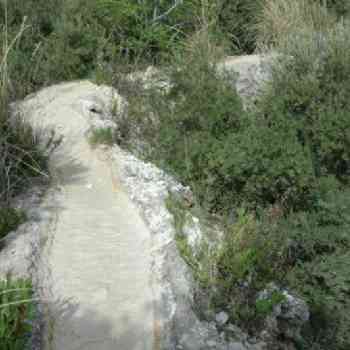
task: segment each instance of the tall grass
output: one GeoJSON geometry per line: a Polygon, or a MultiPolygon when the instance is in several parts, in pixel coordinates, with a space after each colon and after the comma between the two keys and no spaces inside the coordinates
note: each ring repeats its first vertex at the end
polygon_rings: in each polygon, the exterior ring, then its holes
{"type": "Polygon", "coordinates": [[[13,280],[9,278],[8,279],[0,282],[0,350],[22,350],[30,348],[29,347],[32,329],[32,322],[35,315],[35,311],[33,293],[31,283],[26,280],[13,280]]]}
{"type": "Polygon", "coordinates": [[[263,0],[262,10],[258,12],[256,21],[257,43],[258,48],[268,50],[282,44],[287,45],[291,41],[298,40],[296,36],[296,29],[308,33],[321,33],[334,26],[337,21],[336,16],[330,13],[324,3],[311,0],[296,0],[292,1],[284,0],[263,0]]]}
{"type": "MultiPolygon", "coordinates": [[[[22,222],[24,216],[10,207],[12,198],[26,189],[34,177],[45,175],[46,157],[45,150],[39,146],[39,139],[33,130],[24,120],[20,114],[15,115],[11,109],[11,102],[16,100],[15,90],[11,90],[11,61],[9,57],[13,49],[21,39],[24,32],[30,28],[26,24],[26,18],[23,18],[18,31],[13,37],[9,35],[7,4],[6,0],[4,4],[4,22],[0,29],[0,55],[1,59],[0,64],[0,237],[2,246],[4,236],[22,222]]],[[[29,280],[15,280],[8,277],[0,282],[0,350],[22,350],[27,348],[32,330],[32,320],[34,316],[34,302],[31,284],[29,280]]],[[[26,84],[25,80],[20,84],[26,84]]]]}
{"type": "Polygon", "coordinates": [[[1,52],[0,73],[0,176],[0,204],[8,203],[10,199],[27,185],[29,180],[38,175],[42,175],[46,160],[45,153],[39,146],[39,139],[28,123],[24,121],[23,117],[19,114],[15,115],[11,111],[11,101],[15,100],[16,96],[11,94],[10,90],[11,84],[11,78],[9,74],[11,62],[9,60],[9,56],[11,51],[23,34],[28,29],[24,17],[19,32],[9,41],[7,17],[7,12],[5,6],[5,20],[0,33],[1,52]]]}

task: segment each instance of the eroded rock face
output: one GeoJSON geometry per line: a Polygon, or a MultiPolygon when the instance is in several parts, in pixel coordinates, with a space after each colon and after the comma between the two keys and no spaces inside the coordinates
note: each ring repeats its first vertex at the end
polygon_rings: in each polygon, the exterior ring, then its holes
{"type": "Polygon", "coordinates": [[[235,73],[236,77],[234,84],[245,105],[249,105],[249,103],[253,102],[259,92],[270,77],[270,70],[269,65],[274,56],[254,55],[250,55],[248,56],[229,57],[218,64],[218,68],[221,73],[225,74],[225,72],[230,73],[235,73]]]}

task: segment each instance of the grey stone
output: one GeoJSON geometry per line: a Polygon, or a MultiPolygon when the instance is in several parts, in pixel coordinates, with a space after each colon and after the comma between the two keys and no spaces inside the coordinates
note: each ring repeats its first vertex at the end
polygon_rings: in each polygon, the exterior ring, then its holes
{"type": "Polygon", "coordinates": [[[279,316],[284,319],[292,322],[300,326],[309,320],[310,314],[308,307],[305,301],[299,298],[293,296],[286,291],[284,291],[283,294],[285,298],[281,305],[281,312],[279,316]]]}
{"type": "Polygon", "coordinates": [[[217,346],[217,345],[216,341],[210,340],[208,341],[207,342],[207,346],[211,348],[216,348],[217,346]]]}
{"type": "Polygon", "coordinates": [[[310,314],[309,309],[305,301],[291,294],[287,291],[281,289],[273,283],[270,283],[263,291],[258,294],[258,300],[269,299],[274,292],[279,292],[284,296],[284,300],[273,307],[273,312],[265,318],[265,329],[260,336],[263,340],[270,340],[274,337],[281,335],[288,339],[293,339],[295,340],[300,339],[300,332],[303,325],[309,320],[310,314]]]}
{"type": "Polygon", "coordinates": [[[228,344],[228,350],[247,350],[247,349],[242,343],[236,342],[232,342],[228,344]]]}
{"type": "Polygon", "coordinates": [[[235,75],[235,77],[232,77],[234,87],[235,87],[239,95],[242,97],[245,107],[252,105],[252,103],[265,83],[270,79],[270,71],[269,64],[272,60],[274,56],[272,55],[249,55],[245,56],[228,57],[222,62],[218,64],[218,70],[221,74],[230,76],[235,75]]]}
{"type": "Polygon", "coordinates": [[[228,314],[226,312],[222,311],[222,312],[217,313],[215,317],[215,319],[219,326],[223,326],[224,325],[228,322],[229,318],[228,314]]]}
{"type": "Polygon", "coordinates": [[[258,342],[258,343],[250,345],[248,348],[250,350],[268,350],[267,345],[265,342],[258,342]]]}

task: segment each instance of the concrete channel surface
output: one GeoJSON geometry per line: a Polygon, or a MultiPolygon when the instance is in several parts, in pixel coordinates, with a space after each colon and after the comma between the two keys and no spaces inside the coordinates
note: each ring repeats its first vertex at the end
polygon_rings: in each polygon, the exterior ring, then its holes
{"type": "Polygon", "coordinates": [[[99,88],[88,82],[75,82],[50,87],[26,99],[23,104],[25,115],[35,128],[53,128],[58,135],[63,135],[62,143],[50,159],[50,166],[53,179],[53,185],[57,190],[54,204],[46,203],[52,206],[52,214],[55,218],[50,226],[43,252],[40,281],[43,297],[47,305],[45,350],[158,350],[157,334],[151,279],[151,238],[149,232],[135,207],[118,184],[118,180],[114,175],[106,153],[91,148],[86,136],[89,125],[88,115],[84,114],[80,101],[99,94],[99,88]]]}

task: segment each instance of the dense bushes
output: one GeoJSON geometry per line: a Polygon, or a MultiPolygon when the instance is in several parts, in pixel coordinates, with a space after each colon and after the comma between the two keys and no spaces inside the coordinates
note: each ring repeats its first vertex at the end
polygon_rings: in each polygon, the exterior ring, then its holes
{"type": "MultiPolygon", "coordinates": [[[[23,1],[15,0],[7,3],[7,29],[10,42],[22,28],[22,35],[10,52],[9,69],[13,78],[12,91],[24,95],[44,85],[70,79],[79,79],[94,76],[99,69],[108,70],[114,62],[123,58],[123,62],[152,63],[169,62],[173,50],[182,46],[183,40],[191,36],[200,28],[207,27],[213,36],[222,41],[230,41],[233,52],[252,52],[255,47],[255,12],[261,0],[243,1],[239,0],[233,1],[219,0],[214,2],[197,0],[175,2],[170,0],[160,1],[149,0],[140,2],[136,1],[104,0],[89,1],[27,0],[23,5],[23,1]]],[[[0,23],[5,26],[5,3],[0,2],[0,23]]]]}
{"type": "MultiPolygon", "coordinates": [[[[28,0],[24,3],[18,0],[14,0],[7,3],[7,27],[10,41],[18,32],[24,23],[22,36],[10,52],[9,68],[13,78],[12,89],[24,95],[43,85],[70,79],[78,79],[94,76],[99,69],[107,69],[122,57],[130,62],[149,63],[169,62],[173,50],[182,46],[183,40],[191,36],[199,29],[205,27],[210,30],[211,34],[222,42],[230,42],[231,52],[240,53],[251,53],[256,49],[257,43],[271,41],[274,36],[283,34],[294,22],[279,20],[286,15],[300,22],[312,15],[310,2],[317,4],[318,0],[299,0],[292,3],[284,0],[274,1],[261,0],[207,1],[202,0],[180,1],[159,1],[149,0],[140,2],[136,1],[104,0],[88,1],[28,0]]],[[[326,2],[339,15],[346,15],[349,7],[346,1],[339,0],[326,2]]],[[[4,2],[0,3],[0,21],[5,25],[5,11],[4,2]]]]}
{"type": "Polygon", "coordinates": [[[271,281],[297,293],[308,302],[311,312],[311,320],[303,331],[303,339],[298,339],[298,346],[303,349],[326,349],[343,350],[349,347],[350,321],[348,317],[349,265],[348,261],[350,212],[349,173],[350,162],[349,66],[350,42],[347,22],[338,22],[324,8],[314,4],[313,10],[300,21],[292,22],[284,33],[269,42],[282,53],[271,65],[272,78],[253,111],[244,111],[235,92],[230,90],[228,80],[217,78],[215,65],[209,63],[212,59],[205,59],[204,50],[191,50],[190,54],[172,74],[170,93],[163,97],[165,108],[158,108],[160,150],[157,155],[183,181],[190,183],[201,203],[226,217],[234,208],[236,224],[228,226],[221,248],[214,253],[205,250],[194,256],[183,235],[178,237],[178,246],[205,290],[213,286],[210,295],[214,307],[227,309],[232,320],[255,332],[264,325],[260,322],[279,300],[279,294],[269,305],[256,303],[258,293],[271,281]],[[206,279],[214,271],[215,275],[206,279]]]}
{"type": "Polygon", "coordinates": [[[180,69],[174,69],[172,79],[173,85],[168,96],[164,101],[164,95],[160,96],[161,104],[157,103],[160,124],[158,139],[161,147],[157,151],[157,157],[161,159],[183,180],[192,185],[201,201],[207,203],[212,207],[221,207],[224,200],[227,204],[231,199],[229,193],[225,193],[225,180],[219,172],[218,162],[225,163],[225,154],[219,159],[219,152],[229,133],[238,132],[242,127],[243,120],[242,116],[243,112],[241,101],[237,95],[233,93],[229,81],[223,81],[216,75],[215,66],[211,66],[206,53],[197,52],[193,57],[186,61],[185,65],[180,69]]]}
{"type": "Polygon", "coordinates": [[[209,62],[207,54],[201,49],[192,51],[191,57],[181,63],[181,69],[175,68],[172,77],[172,88],[167,96],[161,95],[160,99],[164,103],[156,103],[159,117],[159,128],[158,141],[161,146],[157,151],[156,157],[160,159],[186,183],[190,183],[201,203],[207,205],[212,211],[226,212],[239,204],[252,208],[281,202],[287,209],[306,207],[312,201],[315,184],[315,174],[310,149],[300,142],[298,133],[299,121],[291,121],[277,109],[269,114],[269,118],[264,118],[243,110],[241,101],[232,88],[233,77],[222,78],[218,76],[216,67],[209,62]]]}
{"type": "MultiPolygon", "coordinates": [[[[153,131],[148,136],[153,143],[156,139],[160,147],[156,148],[155,156],[183,181],[191,184],[199,200],[212,211],[226,213],[238,205],[253,209],[278,204],[287,212],[291,210],[303,210],[313,206],[318,195],[318,179],[324,176],[334,175],[340,182],[347,183],[349,173],[349,136],[350,124],[348,102],[348,71],[347,54],[350,50],[348,36],[345,25],[340,24],[325,28],[322,34],[297,26],[294,39],[287,43],[284,38],[280,40],[280,50],[285,54],[272,63],[272,81],[258,102],[255,111],[245,111],[239,98],[232,88],[233,76],[219,77],[216,66],[212,62],[216,60],[211,44],[199,36],[187,46],[187,52],[179,55],[170,72],[170,91],[153,96],[153,113],[159,117],[159,126],[152,125],[153,131]],[[343,53],[339,55],[340,47],[343,53]]],[[[146,128],[150,126],[149,120],[145,118],[146,128]]],[[[288,35],[292,39],[292,29],[288,35]]]]}
{"type": "Polygon", "coordinates": [[[347,181],[350,163],[349,152],[349,116],[350,110],[348,105],[349,95],[349,66],[347,58],[350,52],[348,28],[341,23],[334,28],[322,33],[322,41],[313,35],[300,31],[295,33],[298,39],[291,42],[288,46],[284,46],[284,51],[287,57],[293,57],[293,59],[280,61],[273,71],[273,78],[270,92],[264,98],[261,109],[266,120],[273,120],[276,107],[289,123],[298,123],[295,129],[298,134],[299,142],[309,148],[311,153],[316,175],[321,176],[329,174],[333,174],[343,181],[347,181]]]}
{"type": "Polygon", "coordinates": [[[283,300],[283,294],[276,292],[270,298],[259,302],[258,294],[272,283],[295,293],[308,303],[311,313],[311,320],[302,330],[302,339],[294,339],[299,349],[317,349],[344,350],[349,347],[349,337],[350,325],[348,317],[349,304],[347,296],[350,286],[348,278],[350,237],[348,233],[350,226],[350,196],[349,189],[345,190],[333,177],[323,179],[320,185],[321,191],[315,209],[308,209],[285,216],[280,207],[274,205],[265,211],[254,214],[243,209],[237,210],[237,216],[234,224],[229,225],[222,240],[216,249],[204,242],[194,251],[190,248],[182,231],[185,219],[180,210],[182,205],[172,199],[168,207],[174,215],[177,232],[177,241],[178,247],[185,260],[193,270],[199,284],[209,299],[208,305],[216,312],[223,309],[229,314],[230,320],[257,335],[265,326],[264,320],[272,311],[274,306],[283,300]]]}

